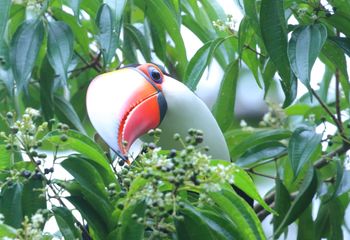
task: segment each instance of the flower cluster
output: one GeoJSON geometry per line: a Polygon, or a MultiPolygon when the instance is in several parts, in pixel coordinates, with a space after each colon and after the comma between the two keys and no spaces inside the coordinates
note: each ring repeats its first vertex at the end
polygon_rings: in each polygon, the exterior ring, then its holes
{"type": "Polygon", "coordinates": [[[284,126],[286,119],[286,115],[285,113],[279,104],[270,103],[269,105],[268,112],[264,115],[262,121],[258,124],[262,127],[280,128],[284,126]]]}
{"type": "MultiPolygon", "coordinates": [[[[183,150],[176,150],[164,151],[154,143],[147,144],[145,148],[145,152],[129,166],[122,167],[120,179],[124,188],[124,196],[128,196],[118,203],[118,207],[122,209],[129,204],[133,204],[137,202],[144,202],[147,209],[144,216],[139,216],[135,214],[132,216],[139,223],[144,224],[147,229],[152,229],[152,234],[156,237],[164,237],[168,236],[175,231],[174,220],[182,220],[181,212],[184,202],[188,202],[188,197],[183,197],[191,195],[192,204],[199,206],[211,203],[208,193],[213,192],[220,191],[223,184],[233,184],[234,180],[234,175],[237,170],[235,164],[220,161],[215,163],[205,153],[209,148],[202,146],[203,138],[203,132],[199,130],[190,129],[187,136],[183,139],[179,134],[174,134],[174,139],[180,142],[183,146],[183,150]],[[128,191],[132,191],[132,194],[127,194],[128,191]],[[139,186],[136,192],[135,186],[139,186]]],[[[156,130],[151,132],[155,139],[159,139],[160,130],[156,130]]]]}
{"type": "Polygon", "coordinates": [[[223,21],[219,19],[215,21],[212,22],[213,26],[220,31],[230,30],[228,31],[232,32],[235,32],[236,30],[236,22],[233,18],[233,16],[234,15],[228,14],[226,19],[227,20],[223,21]]]}

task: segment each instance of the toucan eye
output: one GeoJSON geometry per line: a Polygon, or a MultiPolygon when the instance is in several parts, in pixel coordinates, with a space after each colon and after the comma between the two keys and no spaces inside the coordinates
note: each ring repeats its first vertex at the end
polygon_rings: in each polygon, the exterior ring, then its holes
{"type": "Polygon", "coordinates": [[[149,67],[148,72],[149,70],[149,74],[151,78],[151,79],[157,83],[161,83],[162,81],[162,75],[157,69],[153,67],[149,67]]]}

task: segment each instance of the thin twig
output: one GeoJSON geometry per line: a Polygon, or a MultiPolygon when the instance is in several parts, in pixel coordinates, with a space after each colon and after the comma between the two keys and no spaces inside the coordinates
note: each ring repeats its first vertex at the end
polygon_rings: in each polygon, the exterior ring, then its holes
{"type": "Polygon", "coordinates": [[[262,57],[266,57],[266,56],[262,54],[259,52],[258,52],[254,49],[248,45],[244,45],[244,49],[245,48],[249,50],[262,57]]]}
{"type": "Polygon", "coordinates": [[[268,175],[261,173],[255,171],[255,170],[251,168],[249,169],[245,169],[245,171],[255,175],[271,179],[274,179],[275,181],[276,177],[268,175]]]}
{"type": "Polygon", "coordinates": [[[346,135],[344,133],[343,128],[341,123],[334,115],[330,110],[328,107],[318,95],[311,87],[310,89],[311,93],[313,94],[318,101],[322,107],[328,114],[332,119],[336,126],[339,132],[339,133],[343,139],[347,139],[346,135]]]}

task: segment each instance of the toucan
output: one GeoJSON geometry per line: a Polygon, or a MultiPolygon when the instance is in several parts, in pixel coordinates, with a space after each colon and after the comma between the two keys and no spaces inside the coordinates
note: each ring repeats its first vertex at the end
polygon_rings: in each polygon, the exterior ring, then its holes
{"type": "MultiPolygon", "coordinates": [[[[162,131],[158,145],[164,149],[177,149],[181,148],[178,142],[172,137],[177,133],[183,136],[187,135],[188,130],[192,128],[203,131],[204,136],[202,145],[206,146],[210,149],[208,153],[214,159],[230,161],[229,151],[222,132],[217,122],[209,109],[203,101],[185,85],[179,81],[162,72],[159,67],[153,64],[148,63],[140,65],[136,65],[124,67],[118,70],[102,74],[93,79],[88,87],[86,100],[87,110],[90,120],[97,132],[102,138],[117,154],[123,161],[129,162],[128,157],[128,151],[137,138],[141,138],[141,140],[147,141],[147,132],[152,129],[159,127],[162,131]]],[[[250,206],[253,206],[253,200],[246,194],[234,185],[233,187],[236,192],[247,201],[250,206]]]]}
{"type": "Polygon", "coordinates": [[[158,145],[164,149],[180,148],[178,141],[174,140],[173,136],[177,133],[182,136],[186,136],[189,129],[193,128],[203,131],[204,135],[203,145],[209,148],[208,154],[215,159],[219,159],[230,161],[229,151],[222,132],[217,122],[211,112],[203,101],[185,85],[166,74],[161,71],[159,67],[153,64],[147,63],[145,64],[126,67],[110,72],[102,74],[93,79],[90,84],[87,91],[86,103],[88,115],[92,124],[98,133],[102,138],[123,160],[127,159],[129,149],[136,139],[140,138],[147,141],[147,132],[152,129],[156,128],[160,128],[162,132],[158,145]]]}

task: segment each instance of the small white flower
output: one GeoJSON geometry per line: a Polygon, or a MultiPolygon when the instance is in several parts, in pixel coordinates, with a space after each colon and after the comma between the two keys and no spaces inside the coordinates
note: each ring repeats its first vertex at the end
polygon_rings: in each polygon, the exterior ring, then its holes
{"type": "Polygon", "coordinates": [[[248,125],[245,120],[242,119],[240,122],[240,127],[243,128],[248,126],[248,125]]]}
{"type": "Polygon", "coordinates": [[[34,214],[31,218],[31,221],[34,227],[40,227],[41,224],[44,223],[45,220],[42,214],[38,213],[34,214]]]}

